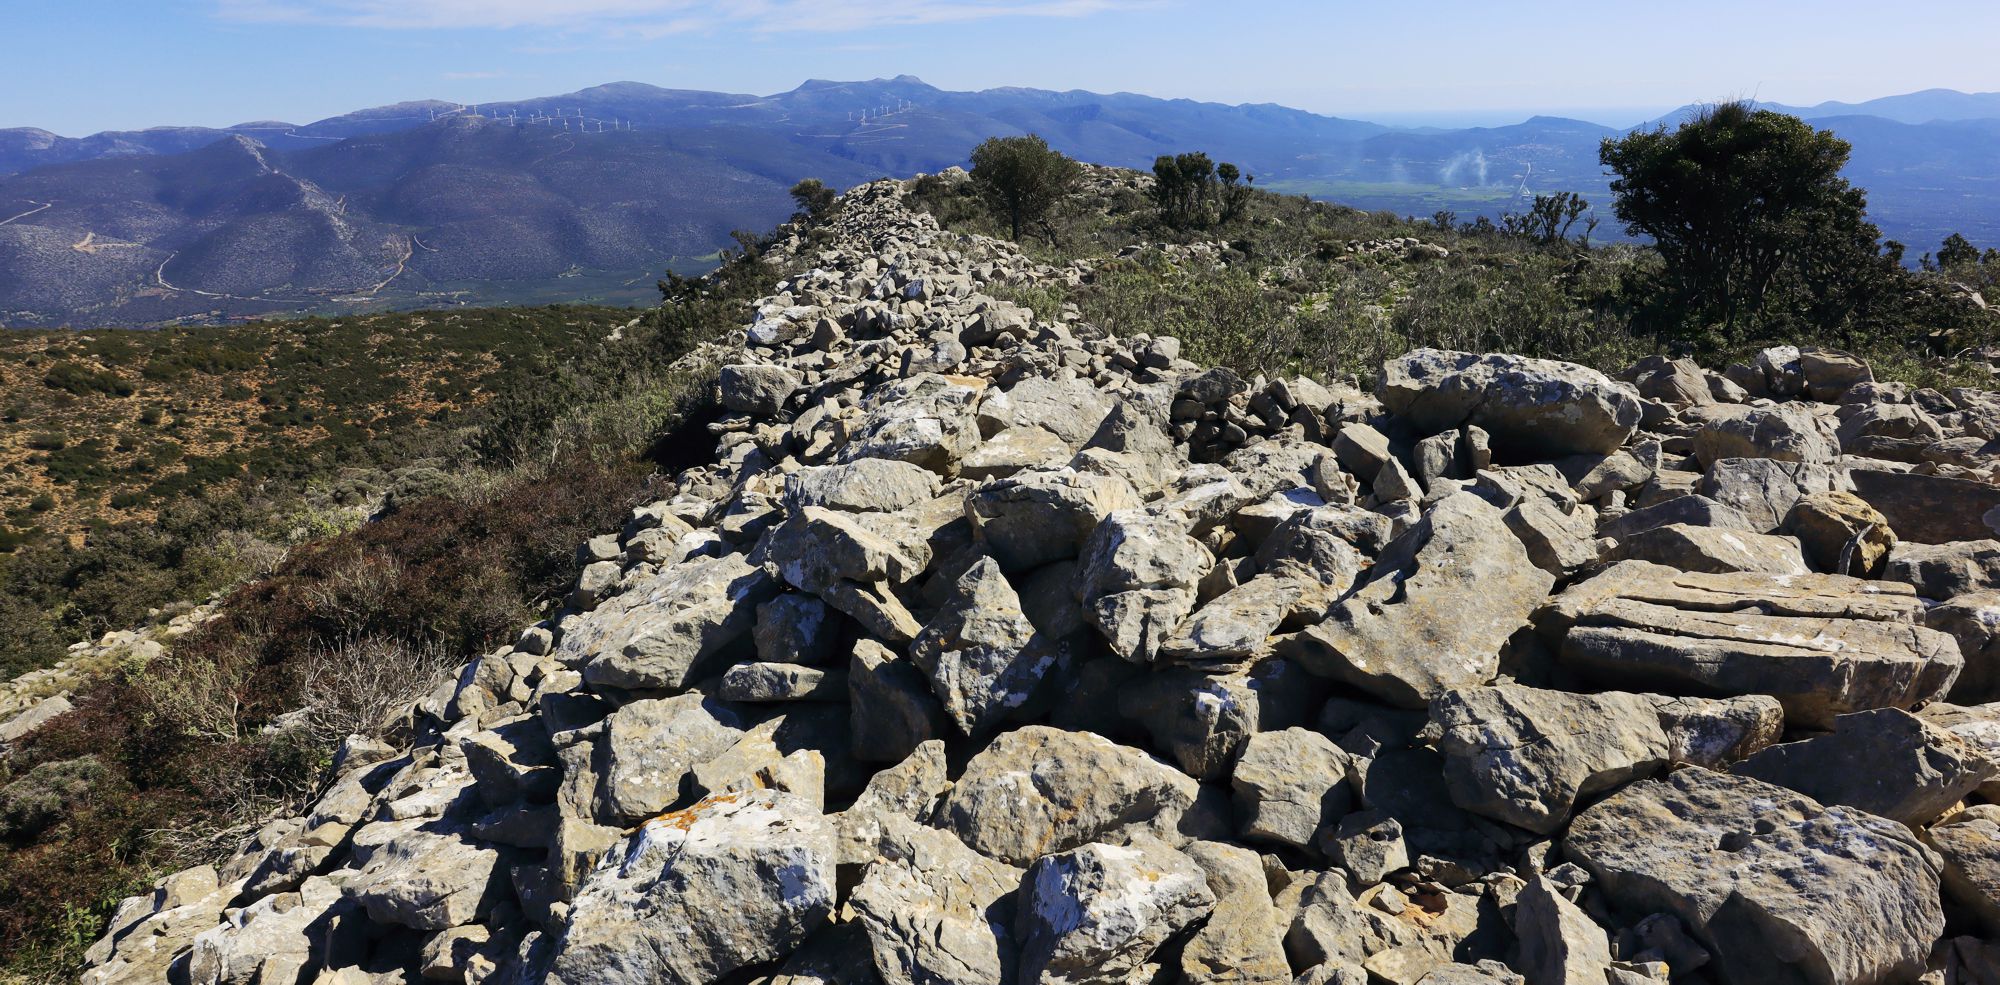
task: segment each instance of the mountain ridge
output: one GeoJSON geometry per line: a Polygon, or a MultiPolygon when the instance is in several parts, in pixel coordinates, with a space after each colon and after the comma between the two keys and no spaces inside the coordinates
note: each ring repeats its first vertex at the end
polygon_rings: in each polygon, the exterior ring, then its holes
{"type": "MultiPolygon", "coordinates": [[[[1535,193],[1572,190],[1604,208],[1610,196],[1596,148],[1626,130],[1546,114],[1497,128],[1396,128],[1264,103],[1235,105],[1140,95],[1009,87],[957,93],[905,75],[848,82],[814,79],[772,96],[670,89],[625,79],[554,96],[468,106],[416,99],[295,125],[272,120],[220,129],[164,128],[67,138],[37,129],[0,130],[0,325],[144,323],[459,302],[638,301],[663,267],[713,253],[736,227],[763,228],[789,212],[785,189],[809,175],[842,187],[875,177],[933,172],[961,163],[985,137],[1037,133],[1079,160],[1144,169],[1157,155],[1199,150],[1239,165],[1263,186],[1406,215],[1489,216],[1523,209],[1535,193]],[[228,193],[199,171],[206,146],[250,139],[283,171],[325,190],[338,209],[315,218],[276,204],[260,217],[202,215],[186,206],[228,193]]],[[[2000,125],[1973,119],[1910,124],[1869,115],[1820,120],[1856,143],[1850,177],[1866,189],[1886,233],[1921,252],[1956,231],[1983,243],[2000,241],[2000,191],[1989,172],[2000,157],[2000,125]]]]}

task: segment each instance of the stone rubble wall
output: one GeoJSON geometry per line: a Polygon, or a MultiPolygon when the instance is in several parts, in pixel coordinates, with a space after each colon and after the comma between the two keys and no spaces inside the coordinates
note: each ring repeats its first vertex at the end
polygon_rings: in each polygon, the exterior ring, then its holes
{"type": "Polygon", "coordinates": [[[190,607],[185,604],[156,613],[150,625],[108,632],[96,639],[71,644],[67,657],[48,667],[30,671],[0,685],[0,748],[34,730],[45,722],[71,710],[70,698],[78,687],[109,666],[128,661],[147,661],[163,655],[168,644],[217,615],[217,606],[212,602],[190,607]]]}
{"type": "Polygon", "coordinates": [[[409,745],[350,739],[307,813],[271,822],[229,862],[175,874],[120,906],[82,981],[230,983],[1285,983],[2000,982],[2000,508],[2000,394],[1879,384],[1860,361],[1828,350],[1777,348],[1722,373],[1655,357],[1614,378],[1563,362],[1420,349],[1388,363],[1373,393],[1302,379],[1249,379],[1188,363],[1173,337],[1110,338],[1069,314],[1052,322],[987,293],[995,285],[1089,278],[1090,265],[1040,266],[1004,242],[945,234],[888,180],[850,191],[809,267],[760,301],[743,333],[707,350],[725,408],[713,462],[677,477],[677,492],[583,546],[589,559],[564,614],[476,661],[411,711],[409,745]]]}

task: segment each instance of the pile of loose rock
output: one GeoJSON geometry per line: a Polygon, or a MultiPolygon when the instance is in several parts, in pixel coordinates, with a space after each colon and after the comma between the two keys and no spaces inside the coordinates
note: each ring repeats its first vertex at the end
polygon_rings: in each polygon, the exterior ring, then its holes
{"type": "Polygon", "coordinates": [[[32,670],[0,685],[0,748],[74,708],[69,699],[75,688],[102,672],[122,663],[150,661],[165,653],[165,645],[201,625],[216,614],[212,603],[195,606],[182,603],[165,610],[153,610],[147,624],[133,629],[111,631],[94,640],[84,640],[70,646],[67,657],[48,667],[32,670]]]}
{"type": "Polygon", "coordinates": [[[1617,380],[1569,363],[1425,350],[1389,362],[1374,393],[1197,368],[1170,338],[1111,338],[986,296],[985,283],[1053,275],[993,241],[946,236],[886,181],[851,191],[810,271],[778,285],[721,369],[717,456],[615,532],[593,540],[568,612],[480,659],[410,713],[403,743],[349,740],[308,812],[273,822],[227,864],[182,872],[120,907],[84,982],[279,982],[1282,983],[2000,982],[2000,727],[1999,394],[1895,387],[1840,353],[1776,348],[1724,374],[1654,358],[1617,380]]]}
{"type": "Polygon", "coordinates": [[[1415,237],[1393,237],[1388,239],[1366,240],[1351,240],[1342,245],[1338,258],[1344,261],[1372,260],[1413,261],[1445,260],[1451,255],[1449,250],[1439,245],[1425,242],[1415,237]]]}

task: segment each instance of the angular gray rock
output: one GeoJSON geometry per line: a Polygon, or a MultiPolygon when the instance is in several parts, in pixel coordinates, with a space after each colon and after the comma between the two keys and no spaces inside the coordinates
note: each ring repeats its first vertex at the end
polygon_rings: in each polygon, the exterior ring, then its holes
{"type": "Polygon", "coordinates": [[[1647,561],[1686,571],[1713,573],[1754,572],[1775,575],[1801,575],[1809,573],[1799,540],[1791,537],[1671,523],[1620,540],[1601,556],[1608,563],[1630,560],[1647,561]]]}
{"type": "Polygon", "coordinates": [[[1179,965],[1180,981],[1189,985],[1290,985],[1294,980],[1282,945],[1287,925],[1286,915],[1274,905],[1262,886],[1224,893],[1210,879],[1210,888],[1219,898],[1213,911],[1181,951],[1179,965]]]}
{"type": "Polygon", "coordinates": [[[1170,637],[1161,643],[1160,654],[1163,658],[1192,663],[1210,664],[1246,662],[1269,654],[1283,621],[1293,616],[1314,596],[1324,599],[1326,588],[1294,567],[1278,573],[1261,575],[1230,589],[1203,605],[1179,625],[1170,637]]]}
{"type": "Polygon", "coordinates": [[[1574,364],[1509,355],[1482,355],[1433,349],[1417,349],[1385,363],[1375,391],[1385,407],[1423,433],[1432,434],[1470,424],[1489,432],[1495,451],[1505,457],[1546,460],[1577,453],[1607,454],[1617,449],[1635,430],[1642,414],[1637,391],[1594,370],[1574,364]]]}
{"type": "Polygon", "coordinates": [[[858,760],[881,762],[900,762],[924,742],[943,737],[952,726],[922,670],[876,640],[862,639],[855,644],[848,674],[852,752],[858,760]]]}
{"type": "Polygon", "coordinates": [[[847,701],[849,686],[845,670],[814,667],[791,663],[750,662],[733,666],[724,672],[718,693],[724,700],[751,703],[806,701],[847,701]]]}
{"type": "Polygon", "coordinates": [[[1507,527],[1523,545],[1531,562],[1546,572],[1559,578],[1566,578],[1599,559],[1602,547],[1595,534],[1594,512],[1581,505],[1568,512],[1544,497],[1528,497],[1507,510],[1504,519],[1507,527]]]}
{"type": "Polygon", "coordinates": [[[1670,754],[1667,735],[1645,695],[1616,693],[1584,695],[1505,685],[1441,693],[1432,703],[1431,720],[1443,730],[1436,747],[1445,755],[1445,779],[1453,800],[1463,808],[1542,834],[1557,832],[1567,821],[1573,804],[1665,768],[1670,754]]]}
{"type": "Polygon", "coordinates": [[[1948,698],[1958,704],[1976,704],[2000,700],[2000,591],[1982,591],[1962,594],[1929,610],[1926,619],[1927,627],[1949,634],[1957,641],[1965,669],[1951,689],[1948,698]]]}
{"type": "Polygon", "coordinates": [[[1963,595],[2000,587],[2000,541],[1988,539],[1938,545],[1899,543],[1890,549],[1883,574],[1883,579],[1912,585],[1919,595],[1937,602],[1949,601],[1963,595]]]}
{"type": "Polygon", "coordinates": [[[979,735],[996,726],[1005,715],[1026,705],[1056,661],[1056,646],[1042,637],[1022,610],[1020,599],[994,559],[982,557],[960,576],[943,607],[911,644],[909,660],[923,671],[952,721],[965,736],[979,735]]]}
{"type": "Polygon", "coordinates": [[[1022,884],[1022,871],[987,858],[964,846],[951,832],[927,827],[894,814],[882,822],[878,851],[849,900],[867,933],[875,968],[887,985],[920,985],[949,982],[970,985],[1004,985],[1015,980],[1015,945],[1010,929],[1014,922],[1015,894],[1022,884]]]}
{"type": "Polygon", "coordinates": [[[863,867],[882,854],[881,838],[892,817],[901,817],[924,825],[932,822],[941,798],[952,787],[943,741],[931,740],[922,743],[908,758],[875,774],[850,806],[838,815],[839,866],[863,867]]]}
{"type": "Polygon", "coordinates": [[[1984,754],[1945,729],[1904,711],[1891,708],[1850,713],[1834,719],[1832,732],[1767,748],[1734,765],[1733,772],[1799,791],[1825,804],[1850,806],[1918,828],[1932,822],[1954,804],[2000,772],[1984,754]]]}
{"type": "Polygon", "coordinates": [[[1027,871],[1016,921],[1016,936],[1021,944],[1019,981],[1044,985],[1112,985],[1150,977],[1140,973],[1165,942],[1210,912],[1216,902],[1201,869],[1184,855],[1156,839],[1145,838],[1126,846],[1093,843],[1038,859],[1027,871]]]}
{"type": "Polygon", "coordinates": [[[1613,961],[1608,936],[1581,908],[1564,896],[1545,874],[1534,877],[1517,897],[1513,928],[1520,940],[1520,956],[1516,966],[1530,985],[1603,985],[1612,969],[1613,961]]]}
{"type": "Polygon", "coordinates": [[[1135,663],[1151,663],[1166,641],[1193,611],[1200,582],[1214,562],[1207,548],[1186,533],[1186,519],[1175,513],[1139,509],[1113,511],[1099,523],[1082,549],[1075,594],[1088,619],[1110,645],[1113,653],[1135,663]]]}
{"type": "Polygon", "coordinates": [[[1783,531],[1799,539],[1806,555],[1817,570],[1866,578],[1880,577],[1890,551],[1896,545],[1896,535],[1882,515],[1858,497],[1843,491],[1809,493],[1797,502],[1786,516],[1783,531]]]}
{"type": "Polygon", "coordinates": [[[750,631],[757,606],[777,593],[778,586],[763,570],[750,564],[742,555],[696,558],[633,580],[623,592],[564,630],[556,656],[581,671],[587,683],[632,689],[681,689],[714,667],[716,658],[750,631]]]}
{"type": "Polygon", "coordinates": [[[1307,721],[1314,690],[1303,671],[1288,661],[1271,660],[1244,671],[1212,672],[1188,668],[1157,669],[1128,683],[1117,696],[1118,712],[1146,729],[1156,747],[1170,757],[1185,772],[1199,780],[1216,781],[1228,777],[1241,747],[1253,734],[1296,726],[1307,721]]]}
{"type": "Polygon", "coordinates": [[[793,393],[801,387],[802,379],[798,373],[782,366],[751,364],[724,365],[719,372],[720,399],[724,407],[734,412],[758,416],[772,416],[782,410],[793,393]]]}
{"type": "Polygon", "coordinates": [[[807,805],[788,794],[767,790],[711,797],[686,810],[649,820],[608,855],[580,888],[554,946],[546,980],[559,985],[629,985],[714,982],[744,968],[782,958],[828,922],[834,905],[835,829],[807,805]]]}
{"type": "Polygon", "coordinates": [[[1943,931],[1938,858],[1901,824],[1848,807],[1829,807],[1761,781],[1690,768],[1625,788],[1576,817],[1563,843],[1566,854],[1587,869],[1607,901],[1629,913],[1673,913],[1712,954],[1715,977],[1726,982],[1798,981],[1843,985],[1914,980],[1923,973],[1932,945],[1943,931]]]}
{"type": "Polygon", "coordinates": [[[1989,934],[2000,933],[2000,805],[1980,804],[1956,813],[1922,832],[1923,841],[1942,858],[1942,888],[1950,898],[1974,914],[1989,934]]]}
{"type": "Polygon", "coordinates": [[[1739,458],[1820,464],[1830,463],[1840,454],[1832,427],[1823,419],[1795,403],[1767,407],[1711,406],[1699,412],[1703,422],[1693,439],[1694,455],[1706,469],[1725,459],[1739,458]]]}
{"type": "Polygon", "coordinates": [[[758,660],[769,663],[791,663],[818,666],[832,662],[835,655],[836,634],[830,608],[816,596],[788,592],[758,606],[753,636],[758,660]]]}
{"type": "Polygon", "coordinates": [[[1944,695],[1963,663],[1951,638],[1918,625],[1923,605],[1905,586],[1827,575],[1786,576],[1690,573],[1628,560],[1564,592],[1537,617],[1540,630],[1558,643],[1562,664],[1605,685],[1689,694],[1767,694],[1779,699],[1792,723],[1822,728],[1847,711],[1881,707],[1911,708],[1944,695]]]}
{"type": "Polygon", "coordinates": [[[1371,885],[1382,882],[1391,874],[1409,868],[1411,861],[1400,821],[1376,811],[1371,810],[1351,813],[1344,817],[1336,828],[1322,830],[1317,837],[1318,847],[1333,863],[1346,872],[1360,885],[1371,885]]]}
{"type": "Polygon", "coordinates": [[[1302,850],[1311,847],[1320,828],[1335,824],[1351,810],[1353,796],[1348,784],[1349,755],[1319,732],[1296,727],[1250,735],[1230,777],[1240,832],[1244,840],[1279,845],[1302,850]]]}
{"type": "Polygon", "coordinates": [[[866,413],[849,442],[839,450],[838,460],[846,464],[873,457],[911,463],[948,477],[956,474],[959,461],[977,445],[980,437],[972,409],[978,390],[940,375],[923,374],[881,388],[870,396],[866,413]]]}
{"type": "Polygon", "coordinates": [[[691,691],[671,698],[635,701],[620,708],[606,720],[603,744],[605,759],[599,801],[607,814],[630,823],[655,815],[680,801],[686,791],[686,780],[696,766],[724,752],[756,723],[724,703],[691,691]]]}
{"type": "Polygon", "coordinates": [[[505,868],[499,850],[480,844],[439,819],[415,818],[410,820],[377,822],[363,831],[369,837],[355,846],[356,857],[361,863],[360,872],[343,886],[346,895],[361,905],[375,922],[423,930],[439,930],[469,924],[484,918],[504,891],[505,868]]]}
{"type": "Polygon", "coordinates": [[[785,501],[794,508],[813,507],[849,512],[895,512],[912,508],[936,498],[940,485],[937,474],[920,466],[890,459],[862,458],[847,463],[804,467],[785,477],[785,501]]]}
{"type": "Polygon", "coordinates": [[[1946,544],[1956,541],[1974,541],[2000,537],[2000,485],[1949,476],[1856,469],[1849,474],[1855,493],[1886,517],[1899,539],[1926,544],[1946,544]]]}
{"type": "Polygon", "coordinates": [[[1420,708],[1441,691],[1487,683],[1498,673],[1500,649],[1544,599],[1555,578],[1531,563],[1522,544],[1507,529],[1500,511],[1476,496],[1458,493],[1438,503],[1409,531],[1386,548],[1364,583],[1330,612],[1326,620],[1301,632],[1279,652],[1292,655],[1310,671],[1348,683],[1398,707],[1420,708]]]}
{"type": "Polygon", "coordinates": [[[1779,529],[1796,505],[1806,497],[1836,489],[1836,477],[1827,465],[1766,458],[1727,458],[1711,464],[1697,487],[1698,493],[1727,507],[1743,519],[1746,529],[1760,534],[1779,529]]]}
{"type": "Polygon", "coordinates": [[[1007,428],[1035,428],[1055,436],[1072,451],[1082,447],[1095,433],[1113,407],[1113,401],[1086,379],[1056,380],[1036,376],[1024,379],[1004,391],[990,394],[979,406],[978,417],[982,432],[989,437],[1007,428]]]}
{"type": "Polygon", "coordinates": [[[1748,531],[1757,530],[1751,521],[1735,508],[1703,495],[1681,495],[1607,519],[1597,527],[1599,535],[1615,539],[1629,537],[1659,526],[1678,523],[1714,528],[1748,531]]]}
{"type": "Polygon", "coordinates": [[[1059,560],[1075,557],[1102,519],[1114,511],[1139,505],[1139,498],[1129,482],[1115,477],[1061,469],[1028,471],[980,484],[966,501],[967,514],[981,543],[1006,572],[1020,572],[1059,560]]]}
{"type": "Polygon", "coordinates": [[[945,804],[945,822],[967,845],[989,857],[1013,864],[1022,864],[1096,840],[1120,839],[1144,832],[1171,836],[1200,793],[1197,781],[1142,752],[1090,733],[1069,732],[1044,726],[1029,726],[999,735],[968,762],[945,804]]]}

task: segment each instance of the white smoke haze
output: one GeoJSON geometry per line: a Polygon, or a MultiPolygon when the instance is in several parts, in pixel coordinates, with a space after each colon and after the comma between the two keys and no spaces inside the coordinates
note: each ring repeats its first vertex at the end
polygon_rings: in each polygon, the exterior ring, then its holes
{"type": "Polygon", "coordinates": [[[1481,148],[1468,152],[1463,152],[1453,157],[1440,167],[1438,180],[1440,184],[1467,187],[1484,187],[1488,182],[1488,165],[1481,148]]]}

